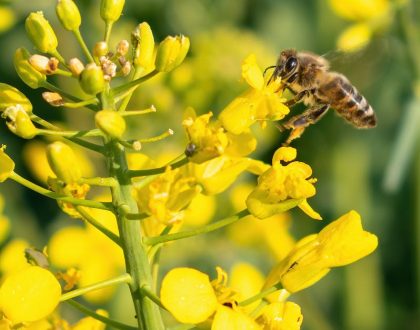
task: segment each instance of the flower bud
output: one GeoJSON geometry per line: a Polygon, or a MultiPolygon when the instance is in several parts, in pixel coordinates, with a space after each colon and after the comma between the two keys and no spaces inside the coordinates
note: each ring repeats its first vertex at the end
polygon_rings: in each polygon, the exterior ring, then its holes
{"type": "Polygon", "coordinates": [[[45,56],[36,54],[32,55],[29,59],[29,63],[38,71],[44,74],[45,74],[49,75],[54,73],[58,68],[59,61],[54,57],[49,58],[45,56]]]}
{"type": "Polygon", "coordinates": [[[127,40],[123,39],[117,45],[116,50],[117,54],[122,55],[120,56],[124,56],[128,53],[129,47],[129,42],[127,40]]]}
{"type": "Polygon", "coordinates": [[[0,112],[12,106],[20,105],[26,112],[31,113],[32,111],[32,105],[28,98],[22,93],[14,87],[4,83],[0,83],[0,112]]]}
{"type": "Polygon", "coordinates": [[[146,69],[153,65],[154,57],[154,50],[155,44],[153,34],[150,27],[148,23],[143,22],[136,27],[132,33],[132,39],[133,45],[135,49],[134,62],[135,66],[142,67],[146,69]]]}
{"type": "Polygon", "coordinates": [[[22,81],[30,87],[34,89],[41,87],[46,80],[46,75],[36,70],[29,62],[30,54],[26,49],[22,48],[18,48],[15,53],[14,58],[14,63],[15,69],[22,81]]]}
{"type": "Polygon", "coordinates": [[[73,0],[58,0],[56,7],[56,13],[61,23],[65,29],[70,31],[74,31],[78,30],[81,23],[81,16],[79,10],[77,6],[73,0]]]}
{"type": "Polygon", "coordinates": [[[59,93],[53,92],[43,92],[42,95],[43,99],[52,106],[57,107],[62,106],[64,103],[64,101],[62,97],[59,93]]]}
{"type": "Polygon", "coordinates": [[[124,6],[125,0],[102,0],[101,2],[100,11],[100,15],[105,22],[110,23],[114,22],[118,20],[122,12],[124,6]]]}
{"type": "Polygon", "coordinates": [[[31,120],[27,112],[19,105],[9,107],[4,111],[2,116],[8,119],[6,123],[11,132],[25,139],[31,139],[37,134],[38,130],[34,125],[31,120]]]}
{"type": "Polygon", "coordinates": [[[120,139],[124,133],[126,128],[126,124],[124,119],[118,112],[110,110],[102,110],[97,112],[95,116],[95,122],[97,127],[106,134],[116,139],[120,139]]]}
{"type": "Polygon", "coordinates": [[[51,168],[57,177],[59,179],[67,183],[77,182],[81,177],[81,172],[78,160],[73,150],[66,144],[59,141],[57,141],[47,146],[47,156],[48,162],[51,168]]]}
{"type": "Polygon", "coordinates": [[[105,41],[101,41],[96,43],[93,50],[93,54],[94,56],[100,58],[98,57],[105,56],[108,52],[108,46],[106,42],[105,41]]]}
{"type": "Polygon", "coordinates": [[[156,70],[163,72],[168,72],[174,69],[181,64],[183,60],[184,60],[189,49],[190,43],[189,38],[182,35],[175,37],[169,36],[159,44],[156,57],[156,70]]]}
{"type": "Polygon", "coordinates": [[[105,82],[104,75],[102,69],[95,64],[93,63],[87,65],[85,69],[81,72],[79,81],[82,88],[84,92],[88,94],[95,95],[103,91],[105,87],[105,82]]]}
{"type": "Polygon", "coordinates": [[[78,77],[84,69],[85,68],[83,63],[77,58],[73,58],[69,60],[68,64],[69,68],[74,76],[78,77]]]}
{"type": "Polygon", "coordinates": [[[42,52],[47,53],[51,53],[55,52],[58,45],[58,41],[54,31],[48,21],[44,17],[43,12],[32,12],[27,18],[25,22],[25,28],[28,36],[37,49],[42,52]]]}

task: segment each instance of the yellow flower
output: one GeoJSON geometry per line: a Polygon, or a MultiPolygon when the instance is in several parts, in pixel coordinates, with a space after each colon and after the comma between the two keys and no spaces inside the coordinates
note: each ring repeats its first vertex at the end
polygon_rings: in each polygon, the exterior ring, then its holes
{"type": "Polygon", "coordinates": [[[243,329],[250,330],[260,330],[260,327],[252,318],[245,314],[237,311],[233,308],[231,308],[221,305],[219,305],[216,312],[212,325],[211,330],[226,330],[224,329],[239,330],[243,329]]]}
{"type": "Polygon", "coordinates": [[[203,193],[210,195],[218,194],[227,189],[231,185],[232,185],[240,174],[246,170],[251,162],[251,160],[246,158],[231,158],[227,156],[220,156],[199,164],[189,164],[188,169],[189,173],[195,177],[198,184],[202,186],[203,190],[203,193]]]}
{"type": "Polygon", "coordinates": [[[211,221],[212,218],[215,213],[216,209],[216,200],[214,196],[208,196],[201,194],[197,194],[191,202],[185,212],[184,225],[194,227],[199,227],[204,225],[211,221]]]}
{"type": "Polygon", "coordinates": [[[10,131],[20,137],[27,139],[31,139],[38,133],[38,129],[35,126],[31,120],[29,115],[23,106],[19,104],[11,106],[4,110],[2,117],[7,119],[6,123],[10,131]]]}
{"type": "Polygon", "coordinates": [[[303,317],[302,315],[300,306],[292,302],[286,301],[288,302],[275,302],[268,305],[263,308],[260,316],[256,319],[257,323],[261,325],[263,330],[299,330],[303,321],[303,317]]]}
{"type": "Polygon", "coordinates": [[[16,18],[15,14],[13,10],[5,6],[0,6],[0,17],[2,18],[0,22],[0,32],[3,32],[9,29],[15,24],[16,18]]]}
{"type": "Polygon", "coordinates": [[[280,282],[287,291],[294,292],[304,289],[318,281],[328,273],[332,267],[343,266],[358,260],[373,252],[377,248],[378,240],[376,236],[362,229],[360,214],[354,211],[350,211],[324,228],[319,234],[314,234],[306,237],[300,240],[286,258],[282,261],[270,272],[265,285],[266,288],[280,282]]]}
{"type": "Polygon", "coordinates": [[[284,99],[281,99],[278,93],[280,85],[278,80],[268,84],[264,78],[262,71],[257,65],[255,55],[251,53],[244,61],[242,65],[242,76],[251,88],[241,96],[234,99],[219,115],[219,119],[226,130],[234,134],[240,134],[246,131],[251,125],[257,121],[263,122],[269,120],[276,121],[281,119],[290,112],[288,107],[284,105],[284,99]]]}
{"type": "Polygon", "coordinates": [[[390,5],[391,5],[389,0],[353,0],[347,1],[333,0],[329,0],[330,4],[335,13],[340,16],[346,19],[359,21],[362,20],[367,20],[386,15],[390,9],[390,5]]]}
{"type": "Polygon", "coordinates": [[[310,166],[304,163],[296,161],[291,162],[296,157],[296,149],[289,147],[281,147],[274,153],[272,167],[267,170],[259,176],[257,186],[248,197],[246,203],[251,214],[261,219],[283,212],[293,207],[302,205],[302,210],[310,216],[316,219],[321,219],[320,215],[312,210],[306,202],[306,199],[315,195],[316,190],[313,184],[316,180],[310,178],[312,174],[312,170],[310,166]],[[286,165],[282,165],[281,161],[285,161],[290,163],[286,165]]]}
{"type": "MultiPolygon", "coordinates": [[[[71,330],[104,330],[105,328],[105,324],[98,320],[91,317],[84,317],[75,324],[71,326],[71,330]]],[[[108,312],[104,310],[100,309],[95,311],[97,312],[96,313],[102,316],[108,317],[108,312]]]]}
{"type": "Polygon", "coordinates": [[[22,93],[14,87],[4,83],[0,83],[0,112],[12,106],[20,105],[26,112],[31,113],[32,111],[32,105],[28,98],[22,93]]]}
{"type": "MultiPolygon", "coordinates": [[[[163,225],[173,225],[179,223],[184,217],[185,210],[194,197],[201,191],[200,187],[195,184],[195,179],[189,176],[185,176],[180,169],[171,170],[169,166],[164,173],[156,177],[155,180],[144,186],[135,190],[137,203],[140,211],[148,214],[152,219],[142,221],[143,225],[147,226],[147,222],[155,222],[163,228],[163,225]]],[[[156,229],[151,231],[146,229],[147,234],[157,234],[156,229]]]]}
{"type": "Polygon", "coordinates": [[[156,59],[156,69],[161,72],[167,72],[171,71],[180,65],[184,60],[189,50],[190,44],[189,38],[182,35],[174,37],[169,36],[164,39],[159,45],[157,50],[156,59]]]}
{"type": "Polygon", "coordinates": [[[7,146],[3,145],[1,146],[0,147],[0,182],[4,182],[13,172],[14,170],[15,164],[11,158],[4,152],[7,146]]]}
{"type": "Polygon", "coordinates": [[[215,311],[217,306],[217,299],[213,288],[207,275],[192,268],[175,268],[168,273],[163,280],[160,295],[162,303],[171,313],[177,320],[183,323],[190,323],[195,324],[203,322],[209,318],[215,311]]]}
{"type": "Polygon", "coordinates": [[[371,39],[372,31],[366,23],[361,23],[352,25],[343,31],[340,35],[337,41],[337,48],[343,51],[348,52],[356,51],[364,47],[371,39]]]}
{"type": "Polygon", "coordinates": [[[43,268],[36,266],[31,266],[9,276],[3,282],[0,289],[0,307],[7,319],[14,323],[37,321],[51,314],[58,304],[61,293],[61,287],[57,280],[51,272],[43,268]]]}
{"type": "MultiPolygon", "coordinates": [[[[193,149],[189,155],[192,162],[201,163],[221,155],[224,153],[229,141],[225,131],[218,121],[210,122],[212,116],[212,112],[199,116],[197,116],[192,108],[188,108],[184,116],[183,124],[190,142],[189,146],[193,149]]],[[[188,147],[187,148],[187,152],[189,152],[188,147]]]]}
{"type": "Polygon", "coordinates": [[[11,274],[15,272],[20,271],[23,269],[28,267],[29,265],[25,257],[25,249],[29,247],[29,243],[22,239],[14,239],[5,246],[3,248],[0,255],[0,270],[2,274],[11,274]]]}
{"type": "Polygon", "coordinates": [[[263,282],[262,276],[256,269],[249,265],[245,264],[238,264],[233,270],[231,282],[235,288],[227,286],[228,278],[226,273],[219,267],[216,268],[217,272],[217,278],[211,282],[206,274],[191,268],[176,268],[172,270],[164,277],[160,296],[163,304],[177,320],[183,323],[189,323],[196,324],[201,323],[213,317],[212,329],[259,329],[258,325],[240,308],[237,305],[237,301],[243,297],[248,297],[258,292],[263,282]]]}
{"type": "Polygon", "coordinates": [[[25,26],[26,32],[29,38],[38,50],[44,53],[54,53],[58,45],[58,41],[56,35],[49,22],[45,18],[42,12],[32,12],[25,21],[25,26]]]}
{"type": "Polygon", "coordinates": [[[132,33],[133,47],[135,49],[134,60],[134,66],[141,68],[145,72],[150,71],[154,66],[154,59],[155,44],[153,34],[151,28],[147,22],[141,22],[135,29],[132,33]]]}
{"type": "Polygon", "coordinates": [[[60,141],[56,141],[48,145],[47,150],[47,156],[48,162],[51,168],[59,179],[66,183],[70,183],[77,182],[81,177],[81,170],[79,165],[78,160],[74,152],[71,147],[64,143],[60,141]]]}

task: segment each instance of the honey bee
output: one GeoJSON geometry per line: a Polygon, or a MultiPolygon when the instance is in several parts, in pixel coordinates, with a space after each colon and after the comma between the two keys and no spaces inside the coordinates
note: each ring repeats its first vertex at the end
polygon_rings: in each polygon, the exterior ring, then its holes
{"type": "Polygon", "coordinates": [[[376,126],[376,116],[372,108],[367,101],[349,81],[344,75],[336,72],[329,71],[329,62],[324,58],[318,55],[307,52],[298,52],[292,49],[288,49],[281,52],[276,65],[271,67],[274,71],[269,81],[281,77],[282,87],[288,89],[295,95],[293,99],[289,100],[285,104],[290,107],[299,102],[303,102],[309,108],[300,114],[293,117],[282,125],[285,129],[291,129],[291,132],[285,144],[287,145],[293,140],[301,136],[306,127],[317,122],[327,111],[331,107],[341,116],[347,121],[358,128],[372,128],[376,126]]]}

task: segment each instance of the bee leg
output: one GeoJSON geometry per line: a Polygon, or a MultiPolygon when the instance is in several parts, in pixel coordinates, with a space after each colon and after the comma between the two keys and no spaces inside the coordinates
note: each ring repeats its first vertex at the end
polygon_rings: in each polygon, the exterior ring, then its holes
{"type": "Polygon", "coordinates": [[[308,96],[314,92],[311,90],[304,90],[295,95],[294,98],[291,99],[286,102],[285,103],[286,106],[290,107],[300,102],[306,96],[308,96]]]}
{"type": "Polygon", "coordinates": [[[283,123],[283,127],[287,129],[291,129],[290,134],[284,145],[288,145],[295,139],[299,138],[303,133],[306,127],[317,122],[326,113],[330,106],[328,104],[325,105],[314,107],[308,109],[301,114],[293,117],[284,124],[283,123]]]}

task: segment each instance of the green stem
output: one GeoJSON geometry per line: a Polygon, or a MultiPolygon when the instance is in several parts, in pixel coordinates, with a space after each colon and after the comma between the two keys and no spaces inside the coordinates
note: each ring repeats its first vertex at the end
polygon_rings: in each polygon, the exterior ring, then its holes
{"type": "MultiPolygon", "coordinates": [[[[132,88],[127,92],[117,98],[115,98],[116,103],[122,100],[122,101],[119,106],[118,111],[118,112],[123,113],[124,113],[129,103],[134,92],[138,86],[136,86],[132,88]]],[[[144,70],[139,70],[138,67],[135,67],[131,74],[130,81],[140,78],[143,71],[144,70]]]]}
{"type": "Polygon", "coordinates": [[[127,175],[128,169],[125,150],[122,146],[115,141],[109,141],[106,145],[109,158],[109,169],[110,173],[119,183],[116,187],[112,188],[113,201],[116,208],[121,205],[124,205],[124,212],[118,212],[117,217],[121,243],[124,253],[127,272],[132,276],[132,282],[130,285],[130,289],[135,308],[140,329],[164,330],[164,326],[161,317],[158,305],[146,295],[144,290],[151,291],[153,282],[151,272],[151,268],[147,256],[147,247],[142,243],[141,226],[140,220],[133,220],[129,221],[124,214],[131,213],[138,213],[137,204],[132,195],[132,185],[130,177],[127,175]]]}
{"type": "Polygon", "coordinates": [[[92,178],[83,178],[79,179],[78,183],[85,183],[91,185],[101,186],[106,187],[115,187],[117,184],[115,178],[109,177],[106,178],[102,177],[96,177],[92,178]]]}
{"type": "Polygon", "coordinates": [[[182,239],[214,231],[218,229],[222,228],[235,222],[248,215],[249,215],[249,210],[245,209],[234,215],[218,221],[207,225],[203,227],[188,231],[179,232],[177,233],[159,236],[153,237],[144,237],[143,240],[145,244],[150,245],[154,245],[166,242],[182,239]]]}
{"type": "MultiPolygon", "coordinates": [[[[96,152],[103,153],[105,149],[101,146],[81,139],[76,137],[64,137],[67,139],[79,145],[96,152]]],[[[53,130],[59,130],[59,128],[58,127],[39,117],[37,115],[31,114],[30,119],[31,117],[31,120],[40,125],[46,128],[53,130]]]]}
{"type": "Polygon", "coordinates": [[[54,72],[54,74],[63,76],[67,77],[71,77],[74,75],[71,72],[60,69],[56,69],[54,72]]]}
{"type": "Polygon", "coordinates": [[[55,57],[62,63],[65,65],[66,65],[66,62],[62,55],[59,53],[57,49],[55,49],[55,50],[49,53],[51,55],[55,57]]]}
{"type": "Polygon", "coordinates": [[[145,81],[146,81],[158,74],[160,72],[155,70],[142,77],[129,82],[123,85],[111,89],[111,92],[116,96],[123,93],[128,92],[132,93],[133,91],[130,90],[131,88],[136,87],[145,81]]]}
{"type": "Polygon", "coordinates": [[[242,307],[254,303],[254,302],[264,298],[268,295],[273,293],[283,288],[281,284],[282,283],[277,283],[277,284],[269,288],[264,290],[258,294],[254,295],[254,296],[240,302],[239,303],[238,305],[242,307]]]}
{"type": "Polygon", "coordinates": [[[67,300],[66,303],[77,309],[86,315],[87,315],[104,323],[109,326],[117,329],[126,330],[138,330],[138,328],[127,325],[111,319],[102,315],[99,314],[93,311],[79,303],[73,300],[67,300]]]}
{"type": "Polygon", "coordinates": [[[137,110],[123,111],[121,114],[121,116],[127,117],[130,116],[142,115],[150,113],[154,113],[156,112],[156,108],[152,105],[150,108],[143,110],[137,110]]]}
{"type": "Polygon", "coordinates": [[[142,288],[141,290],[144,294],[146,296],[150,299],[157,305],[161,308],[165,310],[167,309],[163,306],[163,305],[159,297],[150,290],[146,288],[142,288]]]}
{"type": "Polygon", "coordinates": [[[117,277],[99,282],[85,287],[76,289],[65,293],[61,295],[60,302],[64,301],[78,297],[90,292],[118,284],[123,283],[130,283],[131,281],[131,276],[128,274],[124,274],[117,277]]]}
{"type": "Polygon", "coordinates": [[[74,30],[73,33],[75,36],[85,55],[89,62],[94,63],[94,60],[83,38],[81,34],[79,29],[76,30],[74,30]]]}
{"type": "Polygon", "coordinates": [[[79,108],[84,107],[88,105],[96,105],[100,102],[99,101],[96,97],[90,99],[78,102],[66,102],[62,104],[63,107],[72,108],[79,108]]]}
{"type": "Polygon", "coordinates": [[[9,178],[34,191],[46,197],[61,201],[70,203],[74,205],[83,206],[93,208],[108,210],[112,210],[112,203],[104,202],[100,202],[75,198],[69,196],[65,196],[44,188],[22,177],[13,171],[9,178]]]}
{"type": "Polygon", "coordinates": [[[105,235],[118,245],[121,246],[121,242],[119,237],[111,231],[105,227],[85,210],[82,207],[76,206],[76,209],[84,219],[85,220],[105,235]]]}
{"type": "Polygon", "coordinates": [[[156,142],[164,139],[165,138],[174,134],[173,131],[174,130],[169,129],[168,130],[161,134],[157,136],[149,138],[138,139],[139,142],[143,143],[147,143],[156,142]]]}
{"type": "Polygon", "coordinates": [[[104,40],[108,45],[110,36],[112,30],[113,22],[107,21],[105,23],[105,31],[104,40]]]}
{"type": "Polygon", "coordinates": [[[164,173],[166,170],[168,166],[170,166],[172,170],[173,169],[178,168],[188,163],[189,159],[185,156],[184,156],[177,161],[169,165],[156,168],[152,169],[140,170],[128,170],[128,171],[127,175],[132,178],[133,177],[147,176],[164,173]]]}
{"type": "Polygon", "coordinates": [[[71,138],[80,137],[94,137],[103,136],[103,134],[99,129],[95,129],[82,131],[59,131],[44,129],[38,129],[38,134],[42,135],[57,136],[67,137],[71,138]]]}
{"type": "Polygon", "coordinates": [[[75,102],[79,102],[84,101],[77,97],[66,92],[52,84],[47,81],[46,81],[42,83],[42,87],[51,91],[55,92],[68,99],[75,102]]]}

